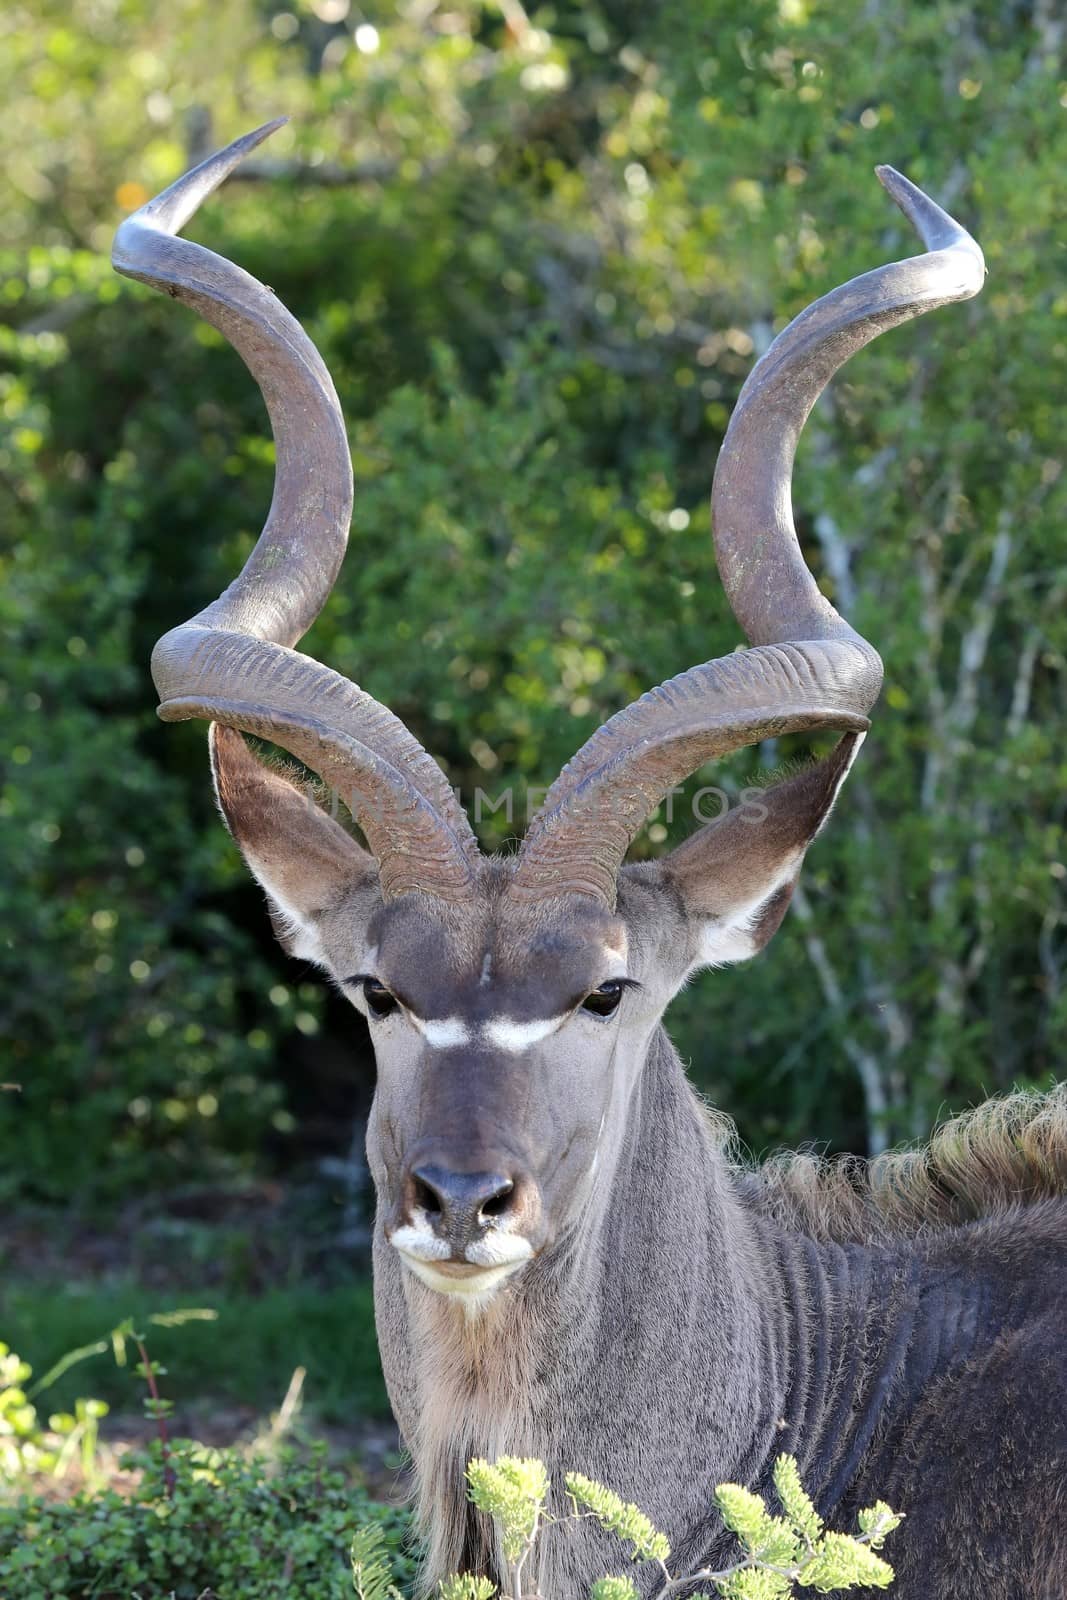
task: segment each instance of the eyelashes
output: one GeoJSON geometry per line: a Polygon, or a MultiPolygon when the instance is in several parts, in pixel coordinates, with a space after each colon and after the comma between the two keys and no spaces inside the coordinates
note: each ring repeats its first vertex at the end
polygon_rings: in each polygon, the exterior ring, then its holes
{"type": "Polygon", "coordinates": [[[620,978],[609,980],[590,993],[581,1003],[581,1009],[589,1013],[605,1019],[613,1015],[618,1010],[623,994],[627,988],[640,987],[634,980],[620,978]]]}
{"type": "Polygon", "coordinates": [[[378,1018],[383,1018],[393,1013],[397,1008],[398,1002],[394,995],[376,979],[365,978],[362,985],[364,997],[371,1015],[378,1018]]]}
{"type": "Polygon", "coordinates": [[[370,1015],[375,1018],[384,1018],[395,1012],[399,1004],[395,995],[373,975],[365,974],[356,974],[343,980],[346,987],[361,988],[370,1015]]]}
{"type": "MultiPolygon", "coordinates": [[[[577,1008],[601,1019],[609,1019],[618,1011],[623,995],[627,989],[641,987],[636,981],[628,978],[616,978],[606,981],[584,997],[577,1008]]],[[[356,974],[344,980],[345,986],[361,988],[370,1015],[377,1019],[383,1019],[396,1012],[400,1003],[396,996],[377,978],[369,974],[356,974]]]]}

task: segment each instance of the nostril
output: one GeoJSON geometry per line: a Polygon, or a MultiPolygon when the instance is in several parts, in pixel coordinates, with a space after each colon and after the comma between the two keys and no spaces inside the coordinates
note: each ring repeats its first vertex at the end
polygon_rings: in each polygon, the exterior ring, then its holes
{"type": "Polygon", "coordinates": [[[441,1198],[437,1191],[422,1177],[414,1174],[413,1181],[413,1200],[416,1207],[422,1210],[430,1217],[440,1216],[443,1210],[441,1198]]]}
{"type": "Polygon", "coordinates": [[[526,1184],[521,1174],[509,1178],[498,1170],[458,1172],[443,1164],[423,1162],[409,1168],[405,1178],[404,1199],[408,1220],[429,1227],[437,1237],[449,1243],[454,1251],[462,1251],[482,1234],[522,1220],[526,1184]]]}
{"type": "Polygon", "coordinates": [[[514,1189],[514,1183],[508,1179],[497,1192],[484,1200],[480,1207],[480,1218],[486,1218],[497,1217],[507,1212],[511,1207],[511,1199],[514,1189]]]}

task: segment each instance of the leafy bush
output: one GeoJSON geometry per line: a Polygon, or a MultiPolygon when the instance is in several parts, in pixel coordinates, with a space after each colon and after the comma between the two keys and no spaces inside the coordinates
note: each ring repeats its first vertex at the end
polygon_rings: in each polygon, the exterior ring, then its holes
{"type": "MultiPolygon", "coordinates": [[[[782,1454],[774,1465],[773,1482],[783,1515],[774,1514],[759,1496],[736,1484],[720,1484],[714,1496],[726,1527],[735,1534],[741,1547],[739,1559],[726,1568],[674,1574],[667,1565],[671,1555],[670,1543],[638,1506],[626,1502],[602,1484],[575,1473],[566,1474],[565,1487],[573,1510],[559,1519],[547,1512],[548,1476],[541,1460],[502,1457],[492,1463],[479,1459],[469,1462],[467,1473],[471,1502],[495,1522],[508,1568],[507,1600],[525,1600],[524,1573],[546,1523],[579,1521],[590,1515],[628,1546],[629,1559],[636,1564],[652,1564],[659,1569],[652,1588],[653,1600],[664,1600],[698,1582],[711,1584],[724,1600],[786,1600],[797,1586],[826,1592],[860,1586],[885,1589],[893,1579],[892,1568],[876,1552],[902,1519],[881,1501],[860,1513],[856,1535],[828,1532],[801,1483],[795,1458],[782,1454]]],[[[372,1543],[360,1551],[364,1564],[356,1573],[359,1600],[383,1600],[392,1595],[384,1556],[372,1543]]],[[[470,1574],[456,1574],[441,1582],[439,1600],[494,1600],[496,1586],[470,1574]]],[[[607,1576],[592,1583],[589,1600],[640,1600],[635,1581],[626,1574],[607,1576]]]]}
{"type": "MultiPolygon", "coordinates": [[[[295,1600],[324,1600],[350,1593],[349,1578],[359,1600],[404,1600],[398,1587],[414,1579],[408,1514],[372,1502],[327,1465],[325,1444],[299,1452],[273,1441],[268,1451],[221,1450],[170,1437],[171,1402],[159,1390],[164,1368],[148,1354],[145,1334],[126,1318],[102,1341],[70,1352],[27,1392],[31,1368],[0,1344],[0,1591],[31,1600],[173,1600],[265,1600],[281,1592],[295,1600]],[[52,1416],[45,1432],[29,1394],[48,1388],[74,1366],[110,1347],[120,1368],[129,1366],[128,1346],[140,1358],[133,1369],[148,1390],[143,1406],[158,1435],[147,1450],[131,1452],[121,1464],[128,1483],[101,1489],[96,1481],[97,1424],[108,1406],[79,1399],[73,1414],[52,1416]],[[48,1494],[79,1449],[86,1488],[65,1501],[48,1494]]],[[[669,1570],[670,1543],[641,1510],[594,1480],[569,1472],[564,1485],[572,1510],[560,1519],[547,1511],[550,1482],[544,1463],[535,1459],[471,1460],[467,1470],[470,1499],[496,1523],[507,1565],[509,1600],[525,1600],[523,1575],[546,1523],[593,1518],[627,1545],[630,1561],[659,1567],[658,1600],[695,1581],[710,1582],[725,1600],[772,1600],[792,1594],[794,1583],[823,1590],[890,1583],[893,1570],[874,1553],[901,1519],[882,1503],[860,1513],[856,1536],[828,1533],[801,1484],[795,1460],[782,1455],[774,1467],[774,1485],[784,1516],[773,1515],[759,1497],[739,1485],[720,1485],[715,1498],[724,1523],[739,1539],[742,1558],[726,1569],[676,1576],[669,1570]]],[[[440,1600],[493,1600],[495,1585],[469,1574],[456,1574],[440,1584],[440,1600]]],[[[639,1600],[634,1582],[626,1575],[603,1578],[593,1585],[590,1600],[639,1600]]],[[[198,1309],[154,1314],[148,1319],[157,1329],[213,1319],[214,1312],[198,1309]]]]}
{"type": "Polygon", "coordinates": [[[354,1529],[364,1522],[378,1528],[401,1582],[410,1582],[414,1568],[406,1550],[407,1516],[374,1502],[326,1465],[324,1445],[304,1454],[285,1448],[269,1459],[172,1440],[166,1462],[158,1445],[130,1456],[125,1464],[134,1476],[128,1492],[106,1491],[58,1502],[24,1494],[0,1506],[0,1592],[28,1600],[148,1600],[195,1600],[207,1591],[229,1600],[339,1600],[352,1594],[348,1554],[354,1529]]]}
{"type": "MultiPolygon", "coordinates": [[[[127,1494],[112,1489],[59,1502],[24,1495],[0,1504],[0,1589],[24,1600],[199,1600],[206,1594],[234,1600],[341,1600],[355,1592],[359,1600],[402,1600],[416,1582],[408,1513],[373,1502],[326,1466],[324,1445],[304,1455],[286,1448],[268,1459],[178,1441],[130,1455],[125,1464],[135,1477],[127,1494]]],[[[572,1474],[567,1482],[574,1501],[631,1544],[631,1560],[658,1562],[662,1573],[657,1600],[698,1581],[710,1583],[725,1600],[773,1600],[793,1594],[794,1584],[824,1592],[863,1585],[886,1588],[893,1571],[875,1552],[900,1519],[880,1504],[863,1513],[855,1537],[824,1531],[801,1487],[791,1458],[782,1457],[774,1477],[786,1516],[774,1516],[759,1498],[736,1486],[722,1485],[716,1495],[724,1520],[739,1538],[743,1553],[733,1567],[673,1577],[666,1565],[670,1547],[639,1510],[588,1479],[572,1474]]],[[[542,1464],[503,1458],[495,1463],[471,1462],[471,1497],[500,1527],[512,1562],[514,1600],[522,1597],[521,1572],[545,1521],[547,1482],[542,1464]]],[[[442,1582],[439,1600],[493,1600],[495,1585],[464,1573],[442,1582]]],[[[605,1577],[593,1584],[589,1600],[638,1600],[631,1577],[605,1577]]]]}
{"type": "MultiPolygon", "coordinates": [[[[68,1353],[30,1389],[31,1367],[0,1344],[0,1594],[35,1600],[184,1600],[218,1592],[235,1600],[265,1600],[280,1593],[315,1600],[350,1594],[349,1550],[353,1529],[361,1526],[405,1581],[414,1569],[406,1550],[407,1516],[371,1500],[328,1466],[325,1443],[299,1450],[280,1444],[276,1436],[261,1450],[214,1449],[169,1435],[172,1405],[158,1383],[167,1370],[149,1355],[145,1334],[127,1317],[104,1339],[68,1353]],[[117,1365],[144,1381],[144,1410],[157,1434],[148,1450],[130,1452],[120,1464],[129,1477],[102,1489],[96,1456],[97,1422],[109,1409],[100,1401],[77,1400],[73,1413],[52,1416],[45,1430],[31,1398],[87,1359],[111,1349],[117,1365]],[[65,1500],[54,1499],[56,1484],[79,1449],[85,1488],[65,1500]]],[[[213,1318],[214,1311],[190,1309],[152,1314],[145,1319],[155,1332],[213,1318]]]]}

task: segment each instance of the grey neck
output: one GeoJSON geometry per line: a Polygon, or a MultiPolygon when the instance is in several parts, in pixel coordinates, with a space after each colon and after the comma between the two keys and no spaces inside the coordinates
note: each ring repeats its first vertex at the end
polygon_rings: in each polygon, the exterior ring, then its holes
{"type": "MultiPolygon", "coordinates": [[[[577,1469],[636,1501],[671,1538],[674,1571],[690,1570],[730,1548],[712,1505],[715,1484],[732,1480],[766,1490],[775,1457],[793,1452],[824,1516],[846,1500],[876,1429],[901,1381],[922,1312],[918,1263],[909,1253],[819,1244],[789,1232],[760,1213],[754,1190],[731,1165],[666,1033],[658,1029],[627,1120],[629,1133],[612,1177],[609,1201],[598,1200],[598,1226],[527,1287],[529,1311],[541,1328],[538,1400],[530,1420],[530,1452],[545,1458],[556,1473],[577,1469]]],[[[566,1593],[619,1562],[609,1541],[596,1552],[586,1523],[578,1539],[560,1537],[546,1552],[541,1591],[566,1593]]]]}
{"type": "MultiPolygon", "coordinates": [[[[762,1216],[754,1188],[732,1168],[664,1030],[658,1029],[629,1111],[626,1140],[602,1180],[580,1232],[534,1263],[480,1322],[401,1275],[393,1252],[379,1240],[375,1265],[379,1328],[391,1396],[415,1459],[424,1521],[434,1531],[428,1580],[489,1558],[482,1529],[465,1504],[461,1472],[470,1455],[523,1454],[543,1458],[557,1483],[566,1470],[581,1471],[640,1504],[672,1541],[674,1571],[690,1570],[730,1548],[713,1507],[713,1488],[725,1480],[766,1488],[775,1456],[791,1450],[824,1516],[846,1501],[890,1397],[907,1389],[905,1362],[929,1368],[938,1338],[915,1336],[923,1321],[922,1280],[914,1253],[815,1244],[762,1216]]],[[[537,1576],[541,1593],[584,1593],[591,1579],[619,1567],[619,1545],[587,1523],[545,1530],[537,1576]]]]}

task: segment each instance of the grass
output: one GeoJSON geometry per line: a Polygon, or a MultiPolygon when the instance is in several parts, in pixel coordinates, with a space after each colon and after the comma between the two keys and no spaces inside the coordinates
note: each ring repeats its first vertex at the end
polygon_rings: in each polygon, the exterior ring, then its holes
{"type": "MultiPolygon", "coordinates": [[[[89,1286],[32,1284],[10,1286],[0,1293],[0,1338],[31,1363],[37,1379],[72,1349],[95,1343],[128,1316],[143,1324],[150,1314],[203,1305],[219,1313],[216,1321],[193,1321],[174,1328],[151,1326],[150,1354],[167,1368],[166,1393],[179,1409],[216,1400],[268,1410],[280,1404],[295,1366],[306,1367],[305,1400],[313,1414],[326,1423],[348,1423],[355,1417],[389,1417],[389,1408],[377,1351],[370,1282],[364,1280],[333,1289],[302,1285],[270,1288],[256,1295],[220,1290],[193,1293],[144,1288],[131,1281],[89,1286]]],[[[39,1398],[44,1411],[68,1408],[79,1395],[103,1399],[116,1409],[135,1410],[140,1406],[140,1387],[129,1371],[117,1368],[110,1352],[79,1363],[39,1398]]]]}

